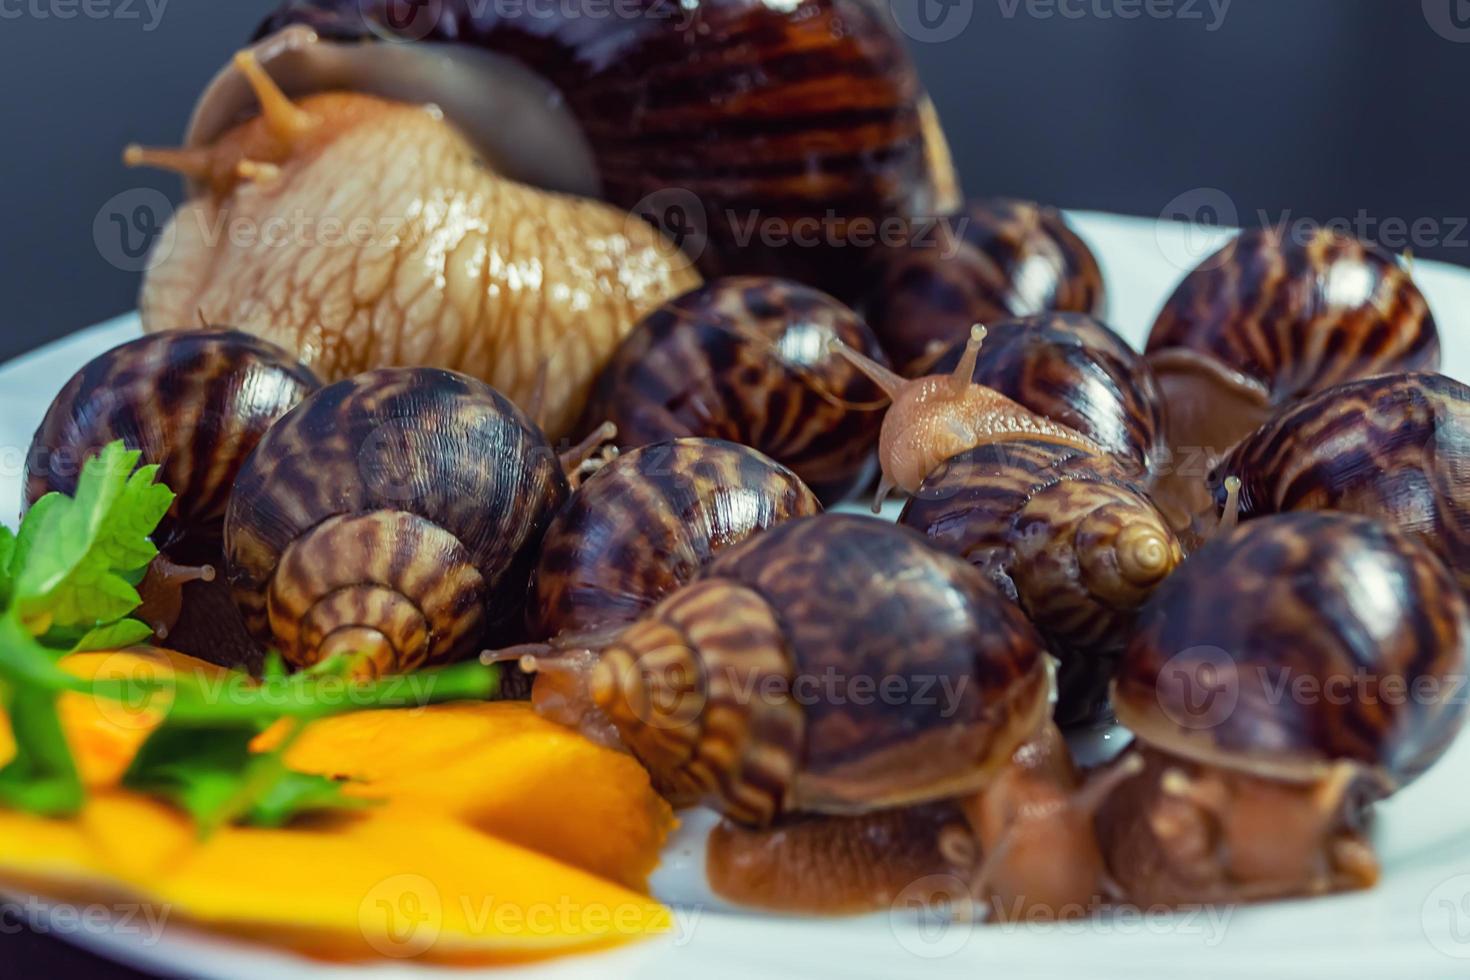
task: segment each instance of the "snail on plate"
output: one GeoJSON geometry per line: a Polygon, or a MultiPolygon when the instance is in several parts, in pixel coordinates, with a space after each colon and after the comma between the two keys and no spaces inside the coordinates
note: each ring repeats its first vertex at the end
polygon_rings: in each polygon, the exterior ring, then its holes
{"type": "Polygon", "coordinates": [[[1169,507],[1184,516],[1200,509],[1199,482],[1222,455],[1274,413],[1304,397],[1338,383],[1394,371],[1434,371],[1439,366],[1440,344],[1435,321],[1420,290],[1396,259],[1379,248],[1331,230],[1294,227],[1247,230],[1188,274],[1160,313],[1147,343],[1147,356],[1165,396],[1174,469],[1183,478],[1163,486],[1169,507]]]}
{"type": "Polygon", "coordinates": [[[532,611],[537,633],[544,637],[590,636],[596,632],[624,628],[667,595],[692,579],[714,556],[764,530],[793,518],[818,514],[822,507],[794,473],[750,448],[716,439],[685,438],[646,446],[621,455],[590,478],[555,517],[543,539],[534,577],[532,611]]]}
{"type": "Polygon", "coordinates": [[[581,683],[588,705],[569,711],[571,697],[549,705],[560,718],[604,738],[611,732],[648,768],[656,787],[677,805],[708,804],[737,823],[758,829],[800,814],[850,816],[950,799],[976,814],[976,890],[986,897],[1003,884],[1008,896],[1052,904],[1059,877],[1067,879],[1069,900],[1084,908],[1098,887],[1088,868],[1101,869],[1088,823],[1071,809],[1075,786],[1037,758],[1055,754],[1043,744],[1056,734],[1050,720],[1052,680],[1041,638],[1023,614],[971,566],[930,547],[910,531],[870,517],[827,515],[790,520],[720,554],[691,582],[664,598],[635,622],[588,651],[514,649],[488,655],[491,660],[518,658],[564,693],[581,683]],[[989,786],[1006,795],[1036,792],[1006,777],[1018,765],[1052,789],[1052,806],[1004,808],[1006,820],[983,824],[989,786]],[[1060,847],[1095,856],[1060,876],[1053,860],[1060,847]],[[1047,822],[1050,848],[1023,847],[1030,820],[1047,822]]]}
{"type": "Polygon", "coordinates": [[[510,401],[482,382],[441,369],[383,369],[326,387],[278,422],[260,442],[239,476],[225,523],[229,580],[250,629],[294,666],[304,667],[337,653],[364,657],[364,672],[396,673],[472,657],[489,643],[519,640],[529,580],[541,538],[569,491],[562,465],[538,429],[510,401]]]}
{"type": "Polygon", "coordinates": [[[1221,903],[1365,888],[1376,880],[1379,867],[1364,831],[1368,803],[1413,779],[1443,754],[1463,723],[1464,706],[1458,691],[1470,649],[1470,615],[1460,588],[1441,563],[1413,539],[1379,522],[1353,515],[1298,513],[1257,519],[1211,541],[1162,584],[1145,607],[1125,654],[1113,698],[1117,718],[1133,731],[1145,769],[1105,802],[1097,819],[1110,869],[1130,901],[1140,904],[1221,903]]]}
{"type": "Polygon", "coordinates": [[[934,114],[899,38],[884,13],[863,0],[709,0],[693,6],[646,0],[610,16],[606,3],[576,0],[542,9],[452,0],[403,8],[377,0],[307,0],[285,4],[263,24],[257,44],[214,80],[197,106],[183,152],[130,151],[129,160],[182,170],[192,181],[193,199],[178,212],[144,288],[140,305],[148,329],[167,328],[195,308],[286,344],[331,380],[380,366],[424,364],[473,373],[524,406],[545,372],[550,438],[567,435],[602,364],[641,315],[701,281],[691,259],[711,273],[780,271],[829,286],[851,283],[862,248],[765,247],[769,222],[794,232],[805,222],[832,223],[842,236],[853,226],[932,212],[954,197],[953,173],[934,114]],[[214,241],[221,226],[255,229],[257,234],[214,241]],[[658,220],[688,252],[644,220],[658,220]]]}
{"type": "Polygon", "coordinates": [[[749,445],[790,468],[824,500],[838,500],[869,475],[872,452],[883,417],[883,393],[855,367],[829,349],[834,339],[875,359],[883,356],[872,333],[855,313],[829,295],[787,280],[756,277],[721,278],[663,305],[643,320],[620,346],[599,381],[585,417],[588,424],[609,421],[618,427],[620,445],[632,447],[684,436],[715,437],[749,445]]]}
{"type": "Polygon", "coordinates": [[[882,252],[874,262],[876,274],[859,307],[903,375],[913,378],[934,372],[934,359],[953,344],[962,344],[974,323],[991,323],[1053,311],[1101,315],[1106,303],[1102,274],[1094,255],[1057,210],[1020,200],[996,199],[973,202],[965,211],[933,222],[916,223],[906,244],[882,252]]]}
{"type": "MultiPolygon", "coordinates": [[[[143,454],[144,463],[160,465],[160,479],[177,497],[154,537],[160,552],[142,586],[145,603],[140,615],[176,646],[208,647],[209,643],[189,643],[190,636],[172,635],[184,610],[184,587],[190,583],[215,579],[214,565],[223,561],[223,528],[228,498],[241,467],[270,426],[320,385],[314,375],[277,346],[236,330],[180,330],[127,342],[94,359],[67,382],[49,408],[28,452],[25,480],[25,505],[29,507],[50,492],[74,493],[83,464],[117,439],[143,454]]],[[[233,612],[229,602],[207,604],[225,617],[233,612]]],[[[199,587],[189,587],[190,597],[205,600],[199,587]]],[[[219,649],[203,649],[203,655],[221,656],[219,649]]]]}
{"type": "Polygon", "coordinates": [[[1217,507],[1225,504],[1227,478],[1240,480],[1239,516],[1242,521],[1273,513],[1318,510],[1346,511],[1380,519],[1419,540],[1447,564],[1465,590],[1470,591],[1470,387],[1439,374],[1411,373],[1376,377],[1335,386],[1286,409],[1242,441],[1215,469],[1208,483],[1217,507]]]}

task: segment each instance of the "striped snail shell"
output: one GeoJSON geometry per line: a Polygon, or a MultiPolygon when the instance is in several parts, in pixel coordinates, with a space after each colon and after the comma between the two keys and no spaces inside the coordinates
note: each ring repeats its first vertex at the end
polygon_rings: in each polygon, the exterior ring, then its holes
{"type": "Polygon", "coordinates": [[[963,344],[973,323],[991,323],[1053,311],[1100,315],[1106,303],[1102,273],[1092,253],[1057,210],[1020,200],[994,199],[974,202],[965,211],[930,224],[916,224],[906,244],[889,250],[877,260],[877,275],[860,306],[887,353],[905,376],[916,377],[934,372],[934,358],[953,344],[963,344]]]}
{"type": "Polygon", "coordinates": [[[1394,257],[1381,249],[1330,229],[1263,228],[1245,231],[1189,274],[1166,304],[1152,328],[1146,353],[1166,397],[1171,445],[1177,454],[1202,452],[1211,463],[1279,409],[1307,395],[1345,381],[1391,371],[1436,370],[1441,348],[1434,319],[1420,290],[1394,257]]]}
{"type": "Polygon", "coordinates": [[[880,360],[882,356],[873,334],[853,311],[825,293],[785,280],[755,277],[719,279],[665,304],[644,319],[621,345],[600,379],[584,419],[588,425],[608,420],[618,427],[620,445],[631,447],[686,436],[721,438],[751,446],[794,471],[818,495],[829,502],[849,492],[866,476],[883,416],[883,394],[862,373],[828,348],[833,339],[880,360]]]}
{"type": "Polygon", "coordinates": [[[1057,719],[1063,726],[1089,721],[1105,713],[1108,684],[1139,607],[1183,559],[1180,543],[1132,470],[1109,454],[1090,451],[1060,442],[1037,439],[984,444],[949,460],[930,475],[904,509],[899,522],[926,536],[932,543],[979,568],[1037,624],[1059,662],[1057,719]]]}
{"type": "Polygon", "coordinates": [[[690,584],[667,598],[605,648],[591,678],[592,695],[659,786],[675,803],[705,802],[743,824],[761,826],[791,812],[847,814],[950,798],[976,789],[1046,722],[1052,686],[1040,637],[1021,612],[969,565],[929,547],[914,533],[879,520],[850,515],[825,515],[786,522],[719,556],[690,584]]]}
{"type": "MultiPolygon", "coordinates": [[[[1143,475],[1149,475],[1168,458],[1163,398],[1147,362],[1110,328],[1089,315],[1073,313],[1047,313],[991,324],[971,375],[974,383],[996,391],[1031,411],[1083,435],[1143,475]]],[[[950,347],[931,364],[934,374],[952,373],[965,353],[967,337],[950,347]]]]}
{"type": "Polygon", "coordinates": [[[534,579],[533,613],[541,636],[552,638],[629,625],[664,597],[690,581],[716,554],[784,521],[821,512],[820,503],[791,471],[747,447],[715,439],[685,438],[643,447],[621,456],[592,475],[554,519],[543,540],[534,579]]]}
{"type": "Polygon", "coordinates": [[[1323,391],[1283,411],[1246,438],[1219,464],[1210,478],[1210,489],[1218,506],[1225,506],[1224,480],[1232,475],[1241,479],[1240,519],[1275,513],[1314,510],[1344,511],[1377,518],[1418,539],[1448,565],[1464,589],[1470,592],[1470,387],[1439,374],[1411,373],[1384,376],[1346,383],[1323,391]]]}
{"type": "Polygon", "coordinates": [[[569,492],[557,458],[542,434],[516,407],[487,384],[439,369],[383,369],[326,387],[280,421],[262,440],[240,476],[229,510],[226,537],[230,580],[249,627],[296,667],[311,665],[335,653],[363,655],[377,673],[403,672],[473,656],[488,644],[519,639],[529,578],[542,535],[569,492]]]}
{"type": "Polygon", "coordinates": [[[1210,541],[1159,588],[1144,608],[1123,659],[1113,698],[1117,717],[1134,732],[1149,769],[1103,809],[1099,821],[1111,869],[1135,903],[1248,900],[1362,887],[1376,880],[1377,864],[1362,828],[1366,803],[1415,778],[1442,755],[1462,726],[1465,708],[1458,689],[1470,650],[1470,613],[1460,589],[1443,565],[1413,539],[1379,522],[1351,514],[1301,513],[1260,518],[1210,541]]]}

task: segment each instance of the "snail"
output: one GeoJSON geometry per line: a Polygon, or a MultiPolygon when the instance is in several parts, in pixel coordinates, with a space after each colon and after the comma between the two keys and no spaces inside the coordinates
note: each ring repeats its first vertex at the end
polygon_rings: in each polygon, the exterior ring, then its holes
{"type": "Polygon", "coordinates": [[[880,360],[883,356],[870,330],[849,308],[822,292],[785,280],[755,277],[721,278],[663,305],[643,320],[619,347],[597,385],[587,411],[587,422],[608,420],[618,427],[620,445],[631,447],[683,436],[715,437],[747,444],[790,468],[825,501],[838,500],[869,475],[872,450],[882,421],[882,393],[856,368],[828,349],[833,339],[880,360]]]}
{"type": "Polygon", "coordinates": [[[790,519],[820,513],[821,505],[795,474],[752,449],[720,440],[687,438],[642,447],[620,456],[590,478],[555,517],[542,542],[533,583],[532,614],[541,637],[563,637],[627,626],[667,595],[688,582],[716,555],[762,531],[790,519]]]}
{"type": "Polygon", "coordinates": [[[1470,591],[1470,387],[1439,374],[1414,373],[1383,376],[1337,385],[1289,407],[1246,438],[1218,465],[1208,481],[1213,498],[1223,505],[1226,478],[1240,479],[1239,514],[1241,521],[1279,512],[1318,510],[1344,511],[1381,519],[1419,540],[1447,564],[1463,588],[1470,591]]]}
{"type": "Polygon", "coordinates": [[[709,274],[784,270],[826,285],[850,285],[864,248],[805,248],[807,222],[855,239],[858,227],[930,212],[954,196],[953,172],[934,113],[889,18],[865,0],[717,0],[690,6],[643,0],[611,14],[602,0],[574,0],[546,10],[454,0],[411,6],[363,0],[310,0],[285,4],[262,25],[256,44],[210,84],[195,112],[183,152],[130,151],[128,159],[184,171],[196,196],[175,216],[143,289],[144,326],[156,330],[195,306],[289,345],[332,381],[372,367],[422,363],[473,373],[524,405],[543,362],[550,362],[547,431],[554,441],[567,435],[601,366],[642,313],[700,283],[693,256],[709,274]],[[795,237],[788,247],[765,247],[772,226],[795,237]],[[256,232],[242,243],[218,230],[243,226],[256,232]]]}
{"type": "MultiPolygon", "coordinates": [[[[970,380],[1007,397],[1027,409],[1089,438],[1139,475],[1151,479],[1170,458],[1165,438],[1164,401],[1148,364],[1118,334],[1094,317],[1073,313],[1052,313],[1025,317],[989,325],[970,380]]],[[[953,373],[969,345],[960,341],[938,356],[931,369],[934,374],[953,373]]]]}
{"type": "Polygon", "coordinates": [[[1197,512],[1202,504],[1199,482],[1226,451],[1277,411],[1306,396],[1344,381],[1395,371],[1434,371],[1439,365],[1440,345],[1435,321],[1420,290],[1395,258],[1381,249],[1329,229],[1265,228],[1245,231],[1189,274],[1166,304],[1152,328],[1145,353],[1164,393],[1168,414],[1168,439],[1178,477],[1159,486],[1166,503],[1179,518],[1197,512]]]}
{"type": "Polygon", "coordinates": [[[480,381],[437,368],[377,370],[324,388],[279,421],[261,441],[240,474],[226,517],[228,576],[249,628],[295,667],[308,666],[335,654],[360,655],[364,672],[396,673],[471,657],[492,641],[514,641],[520,637],[529,579],[541,537],[568,494],[567,477],[541,432],[508,399],[480,381]]]}
{"type": "Polygon", "coordinates": [[[931,223],[916,224],[907,242],[879,254],[872,285],[859,307],[877,334],[884,349],[906,377],[917,377],[934,372],[934,359],[953,344],[962,344],[974,323],[991,323],[1053,311],[1100,315],[1105,305],[1105,290],[1098,261],[1057,210],[1025,201],[997,199],[973,202],[965,211],[931,223]]]}
{"type": "Polygon", "coordinates": [[[1329,513],[1296,513],[1257,519],[1209,542],[1162,584],[1145,606],[1124,656],[1112,699],[1118,719],[1133,731],[1145,769],[1105,801],[1097,819],[1109,867],[1130,900],[1138,904],[1223,903],[1329,892],[1369,886],[1379,872],[1365,829],[1369,803],[1410,781],[1442,755],[1463,723],[1464,705],[1458,688],[1470,648],[1470,613],[1458,585],[1441,563],[1409,536],[1367,517],[1329,513]]]}
{"type": "Polygon", "coordinates": [[[1047,639],[1050,651],[1059,658],[1057,721],[1065,727],[1096,720],[1106,713],[1108,685],[1138,608],[1183,559],[1182,545],[1134,472],[1114,456],[1043,438],[984,444],[945,461],[929,475],[901,513],[900,523],[926,536],[936,546],[965,559],[986,573],[1003,593],[1018,602],[1047,639]]]}
{"type": "MultiPolygon", "coordinates": [[[[141,453],[145,463],[160,465],[159,479],[177,495],[153,538],[160,551],[140,588],[146,603],[139,614],[176,647],[188,647],[214,659],[224,652],[175,632],[185,608],[184,587],[215,580],[215,565],[223,561],[223,526],[229,494],[245,461],[270,426],[320,385],[315,376],[281,349],[248,334],[231,330],[180,330],[127,342],[95,358],[68,381],[47,411],[28,452],[25,477],[26,508],[50,492],[74,494],[83,464],[117,439],[141,453]]],[[[210,603],[229,618],[229,603],[210,603]]],[[[202,587],[191,587],[190,596],[201,597],[202,587]]]]}
{"type": "MultiPolygon", "coordinates": [[[[1056,848],[1094,849],[1088,820],[1058,819],[1074,804],[1073,793],[1034,761],[1055,733],[1049,716],[1053,682],[1041,638],[1023,614],[971,566],[926,545],[918,535],[883,521],[850,515],[824,515],[787,521],[719,554],[693,579],[594,649],[514,648],[485,655],[491,663],[518,659],[537,674],[537,694],[547,681],[562,695],[537,707],[600,738],[613,735],[645,765],[657,789],[678,806],[706,803],[740,825],[759,829],[802,814],[846,817],[949,799],[983,813],[989,785],[1013,786],[1004,776],[1011,766],[1024,765],[1053,787],[1052,806],[1009,808],[1000,833],[989,823],[975,829],[987,851],[976,863],[979,894],[995,881],[1024,894],[1034,881],[1051,902],[1056,848]],[[1033,820],[1073,827],[1083,840],[1053,840],[1051,852],[1019,845],[1033,820]]],[[[1077,902],[1083,908],[1096,891],[1089,880],[1077,902]]]]}

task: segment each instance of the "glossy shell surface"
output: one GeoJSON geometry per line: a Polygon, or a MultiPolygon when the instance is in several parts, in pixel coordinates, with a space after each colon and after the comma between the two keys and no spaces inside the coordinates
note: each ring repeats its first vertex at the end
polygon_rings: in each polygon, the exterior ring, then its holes
{"type": "Polygon", "coordinates": [[[1302,779],[1318,777],[1325,764],[1354,761],[1391,784],[1410,780],[1440,756],[1463,724],[1464,705],[1455,685],[1464,676],[1470,631],[1465,599],[1443,565],[1414,540],[1373,520],[1343,514],[1288,514],[1252,521],[1203,547],[1157,590],[1143,610],[1124,658],[1113,701],[1119,718],[1143,740],[1174,753],[1262,775],[1302,779]]]}
{"type": "Polygon", "coordinates": [[[533,597],[538,634],[547,638],[627,625],[697,574],[718,553],[788,519],[820,513],[821,506],[803,483],[789,470],[752,449],[721,440],[685,438],[638,448],[621,456],[589,478],[557,516],[544,538],[536,571],[533,597]]]}
{"type": "Polygon", "coordinates": [[[857,315],[829,295],[789,281],[756,277],[720,279],[662,306],[643,320],[623,343],[598,383],[585,417],[585,428],[609,420],[618,426],[621,445],[636,446],[687,436],[718,438],[749,445],[792,469],[822,498],[830,501],[850,491],[867,474],[887,403],[880,389],[828,346],[834,338],[863,353],[881,358],[874,336],[857,315]]]}

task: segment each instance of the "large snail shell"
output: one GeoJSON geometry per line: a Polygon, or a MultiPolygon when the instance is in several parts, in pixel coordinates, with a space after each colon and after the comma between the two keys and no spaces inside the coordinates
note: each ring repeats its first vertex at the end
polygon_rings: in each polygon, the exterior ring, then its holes
{"type": "Polygon", "coordinates": [[[781,273],[831,289],[851,289],[866,249],[853,247],[859,233],[871,239],[884,221],[934,213],[956,205],[955,177],[936,117],[886,9],[867,0],[704,0],[696,4],[644,0],[612,5],[596,0],[537,5],[445,0],[404,9],[384,0],[297,0],[283,5],[261,28],[261,36],[295,25],[307,25],[333,44],[303,75],[317,79],[346,70],[366,86],[391,87],[390,71],[444,82],[419,101],[435,101],[485,148],[485,156],[516,180],[602,199],[626,211],[643,202],[663,224],[689,224],[702,265],[710,274],[781,273]],[[848,247],[812,248],[788,237],[810,223],[832,228],[848,247]],[[415,49],[427,49],[431,58],[457,57],[461,73],[437,63],[416,73],[415,49]],[[784,246],[746,230],[751,218],[788,236],[784,246]],[[465,75],[496,69],[495,80],[466,88],[465,75]],[[380,50],[358,60],[351,47],[363,44],[380,50]],[[404,45],[373,44],[384,38],[423,42],[404,45]]]}
{"type": "Polygon", "coordinates": [[[74,493],[83,463],[117,439],[143,454],[144,462],[161,466],[159,477],[177,496],[154,538],[159,548],[181,562],[213,563],[222,557],[223,524],[228,499],[240,469],[269,427],[320,385],[312,373],[279,348],[248,334],[225,330],[189,330],[130,341],[94,359],[67,382],[47,412],[28,452],[24,494],[28,507],[49,492],[74,493]]]}
{"type": "Polygon", "coordinates": [[[688,438],[644,447],[623,455],[591,476],[556,517],[543,540],[534,581],[534,612],[540,636],[551,637],[626,626],[671,592],[688,582],[718,553],[788,519],[820,513],[820,503],[792,472],[750,448],[719,440],[688,438]]]}
{"type": "Polygon", "coordinates": [[[1404,374],[1384,376],[1335,386],[1285,410],[1240,443],[1218,466],[1210,481],[1218,505],[1225,505],[1224,478],[1235,475],[1241,479],[1240,519],[1288,511],[1331,510],[1355,513],[1381,519],[1422,542],[1448,564],[1463,588],[1470,592],[1470,387],[1438,374],[1404,374]]]}
{"type": "Polygon", "coordinates": [[[379,672],[398,672],[469,657],[490,646],[517,640],[535,550],[568,489],[556,457],[540,433],[510,401],[479,381],[436,369],[385,369],[325,388],[279,422],[261,442],[239,478],[226,522],[230,581],[252,631],[300,667],[335,653],[364,654],[379,672]]]}
{"type": "Polygon", "coordinates": [[[1060,660],[1058,720],[1066,725],[1094,719],[1106,707],[1107,687],[1139,607],[1182,560],[1181,545],[1130,469],[1110,456],[1040,439],[979,446],[948,461],[930,476],[904,510],[899,522],[925,535],[935,545],[972,563],[1026,610],[1060,660]]]}
{"type": "Polygon", "coordinates": [[[1245,231],[1186,277],[1157,318],[1146,351],[1165,394],[1169,415],[1170,443],[1177,453],[1202,451],[1213,461],[1281,407],[1309,394],[1348,380],[1393,371],[1437,369],[1440,349],[1435,322],[1420,291],[1396,259],[1379,248],[1325,228],[1307,234],[1300,229],[1266,228],[1245,231]]]}
{"type": "MultiPolygon", "coordinates": [[[[971,380],[1002,394],[1034,413],[1082,434],[1132,467],[1137,475],[1149,475],[1167,459],[1163,398],[1149,366],[1118,334],[1091,316],[1072,313],[1049,313],[989,325],[971,380]]],[[[951,373],[959,363],[966,344],[963,340],[943,353],[932,363],[932,373],[951,373]]]]}
{"type": "Polygon", "coordinates": [[[1102,275],[1096,259],[1058,211],[1028,202],[999,199],[974,202],[965,211],[934,223],[917,223],[907,244],[884,252],[878,261],[878,274],[860,306],[890,357],[907,377],[930,373],[936,354],[957,343],[963,345],[972,326],[1057,310],[1100,315],[1106,303],[1102,275]]]}
{"type": "Polygon", "coordinates": [[[1438,560],[1411,538],[1376,521],[1348,514],[1284,514],[1249,522],[1200,549],[1158,589],[1143,610],[1124,657],[1113,700],[1118,718],[1144,741],[1183,757],[1278,779],[1310,780],[1337,761],[1356,763],[1388,787],[1410,780],[1441,756],[1461,726],[1465,708],[1458,687],[1470,649],[1470,612],[1457,584],[1438,560]]]}
{"type": "Polygon", "coordinates": [[[970,566],[929,547],[914,533],[868,517],[827,515],[787,522],[714,559],[696,581],[663,601],[608,648],[594,675],[593,694],[659,784],[677,801],[704,800],[744,824],[765,825],[785,812],[818,812],[846,814],[949,798],[978,788],[1047,718],[1051,685],[1040,638],[1021,612],[970,566]]]}
{"type": "Polygon", "coordinates": [[[588,426],[607,420],[617,425],[622,446],[637,446],[683,436],[715,437],[749,445],[791,469],[824,500],[836,500],[855,487],[868,472],[886,406],[882,392],[856,368],[829,348],[834,338],[872,357],[882,358],[873,334],[849,308],[822,292],[786,280],[746,277],[717,280],[665,304],[643,320],[623,343],[599,381],[585,417],[588,426]]]}

